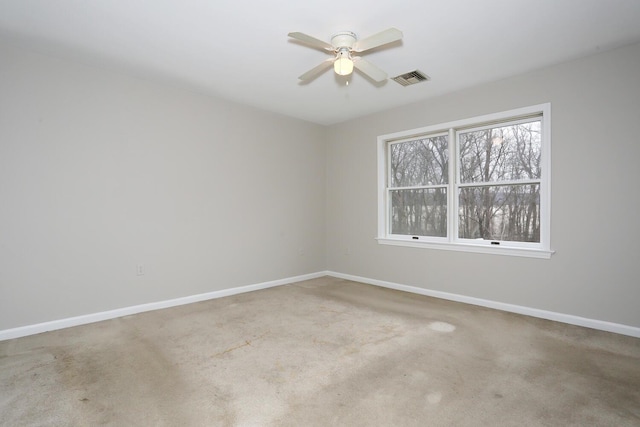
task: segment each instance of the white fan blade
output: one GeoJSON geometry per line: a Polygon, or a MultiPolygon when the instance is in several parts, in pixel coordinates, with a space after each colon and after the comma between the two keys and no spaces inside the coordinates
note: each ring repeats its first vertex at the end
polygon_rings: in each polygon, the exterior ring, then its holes
{"type": "Polygon", "coordinates": [[[299,76],[299,80],[306,81],[311,80],[331,66],[335,60],[334,58],[327,59],[317,66],[303,74],[299,76]]]}
{"type": "Polygon", "coordinates": [[[308,44],[314,47],[319,48],[330,51],[334,51],[334,47],[330,44],[316,38],[300,32],[290,32],[288,36],[308,44]]]}
{"type": "Polygon", "coordinates": [[[353,51],[360,52],[380,46],[389,43],[402,39],[403,35],[401,31],[395,28],[390,28],[383,31],[363,39],[356,42],[353,47],[353,51]]]}
{"type": "Polygon", "coordinates": [[[387,73],[383,71],[369,62],[359,57],[354,57],[353,59],[354,67],[369,77],[376,82],[380,82],[385,81],[388,77],[387,73]]]}

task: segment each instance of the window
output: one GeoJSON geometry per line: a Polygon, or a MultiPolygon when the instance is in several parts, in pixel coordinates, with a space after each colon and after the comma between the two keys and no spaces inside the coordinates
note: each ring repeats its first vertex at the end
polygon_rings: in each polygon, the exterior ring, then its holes
{"type": "Polygon", "coordinates": [[[551,257],[550,242],[550,104],[536,106],[382,136],[378,137],[378,169],[379,201],[378,242],[387,244],[547,258],[551,257]]]}

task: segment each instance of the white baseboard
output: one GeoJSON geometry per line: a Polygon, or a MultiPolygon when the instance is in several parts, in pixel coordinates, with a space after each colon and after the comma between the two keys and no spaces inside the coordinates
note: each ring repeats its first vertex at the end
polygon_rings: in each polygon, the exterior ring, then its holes
{"type": "Polygon", "coordinates": [[[427,289],[330,271],[323,271],[314,273],[277,280],[205,293],[163,301],[133,306],[63,319],[10,329],[0,330],[0,341],[76,326],[107,320],[129,315],[177,306],[249,292],[274,287],[325,276],[329,276],[422,295],[433,297],[531,316],[594,329],[640,338],[640,328],[598,320],[532,308],[427,289]]]}
{"type": "Polygon", "coordinates": [[[326,271],[308,274],[244,286],[232,288],[168,300],[144,304],[90,314],[19,327],[0,331],[0,341],[76,326],[107,320],[129,315],[177,306],[254,291],[321,277],[328,275],[326,271]]]}
{"type": "Polygon", "coordinates": [[[360,282],[377,286],[433,297],[480,306],[550,320],[629,336],[640,338],[640,328],[631,326],[560,313],[482,299],[461,295],[426,289],[373,279],[329,271],[326,274],[333,277],[360,282]]]}

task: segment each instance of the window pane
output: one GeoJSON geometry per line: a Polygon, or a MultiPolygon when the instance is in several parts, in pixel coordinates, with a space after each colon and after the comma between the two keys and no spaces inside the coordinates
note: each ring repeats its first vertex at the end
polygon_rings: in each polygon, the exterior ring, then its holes
{"type": "Polygon", "coordinates": [[[460,189],[459,198],[459,238],[494,240],[525,242],[540,242],[540,184],[530,185],[509,185],[501,186],[469,187],[460,189]]]}
{"type": "Polygon", "coordinates": [[[403,235],[430,236],[446,237],[447,233],[447,196],[446,189],[442,188],[434,189],[398,190],[391,191],[391,233],[403,235]]]}
{"type": "Polygon", "coordinates": [[[420,139],[412,141],[390,144],[390,165],[391,187],[402,187],[445,184],[448,182],[448,136],[440,136],[420,139]]]}
{"type": "Polygon", "coordinates": [[[541,120],[494,128],[484,130],[460,133],[460,183],[486,182],[495,182],[511,180],[534,179],[541,179],[541,120]]]}

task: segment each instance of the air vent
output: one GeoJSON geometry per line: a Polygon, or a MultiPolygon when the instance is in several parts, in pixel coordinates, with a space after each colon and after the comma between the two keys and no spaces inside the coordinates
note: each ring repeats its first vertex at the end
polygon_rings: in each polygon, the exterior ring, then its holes
{"type": "Polygon", "coordinates": [[[416,70],[391,78],[402,86],[407,86],[430,80],[430,78],[418,70],[416,70]]]}

